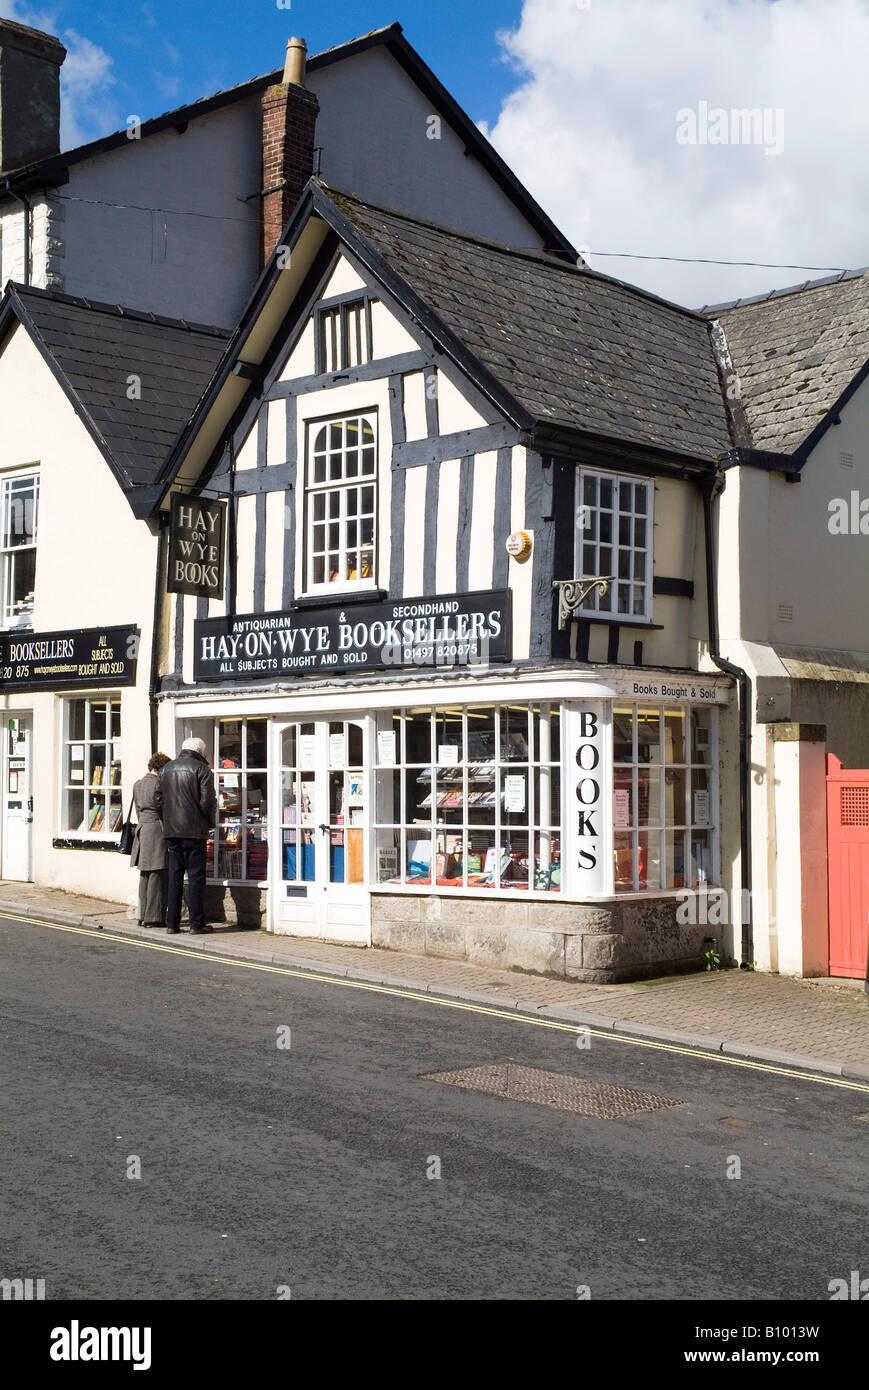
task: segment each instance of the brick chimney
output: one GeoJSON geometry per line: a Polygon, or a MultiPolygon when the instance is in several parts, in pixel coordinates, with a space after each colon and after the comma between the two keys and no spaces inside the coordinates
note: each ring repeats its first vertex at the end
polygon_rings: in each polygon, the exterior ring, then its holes
{"type": "Polygon", "coordinates": [[[284,227],[313,171],[314,134],[319,105],[316,97],[304,88],[306,47],[303,40],[292,38],[288,43],[282,82],[267,89],[261,99],[262,121],[262,232],[261,263],[265,264],[280,239],[284,227]]]}
{"type": "Polygon", "coordinates": [[[59,70],[67,51],[57,38],[3,18],[0,22],[0,171],[7,172],[59,152],[60,105],[59,70]]]}

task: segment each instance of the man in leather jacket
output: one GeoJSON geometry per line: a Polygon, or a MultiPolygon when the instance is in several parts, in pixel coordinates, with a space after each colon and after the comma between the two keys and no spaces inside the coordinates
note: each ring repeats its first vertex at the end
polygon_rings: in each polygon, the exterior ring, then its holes
{"type": "Polygon", "coordinates": [[[160,774],[154,799],[154,807],[161,818],[168,854],[167,932],[179,933],[184,875],[186,871],[188,883],[188,910],[191,934],[210,933],[213,929],[204,921],[204,895],[207,841],[215,822],[216,800],[213,776],[205,757],[206,747],[202,739],[192,738],[184,742],[179,756],[165,766],[160,774]]]}

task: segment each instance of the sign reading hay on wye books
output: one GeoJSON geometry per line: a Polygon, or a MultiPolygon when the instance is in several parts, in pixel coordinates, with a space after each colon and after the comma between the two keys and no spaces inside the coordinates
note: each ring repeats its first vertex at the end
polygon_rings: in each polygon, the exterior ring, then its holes
{"type": "Polygon", "coordinates": [[[194,623],[194,680],[243,680],[371,669],[409,668],[462,669],[511,659],[510,591],[484,591],[471,593],[385,601],[341,607],[340,596],[328,606],[293,611],[200,620],[194,623]]]}
{"type": "Polygon", "coordinates": [[[225,526],[227,504],[225,500],[208,500],[172,493],[171,500],[167,592],[220,599],[223,595],[224,580],[225,526]]]}

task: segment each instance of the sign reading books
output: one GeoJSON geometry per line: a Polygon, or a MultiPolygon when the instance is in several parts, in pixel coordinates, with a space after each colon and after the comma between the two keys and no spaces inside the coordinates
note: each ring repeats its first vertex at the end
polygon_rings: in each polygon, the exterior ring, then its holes
{"type": "Polygon", "coordinates": [[[307,608],[289,612],[199,620],[194,625],[194,681],[243,680],[370,669],[474,667],[511,659],[510,591],[485,591],[473,593],[398,600],[342,608],[339,602],[324,608],[307,608]]]}
{"type": "Polygon", "coordinates": [[[40,633],[8,631],[0,634],[0,689],[48,689],[131,685],[135,682],[140,630],[134,626],[74,631],[40,633]]]}
{"type": "Polygon", "coordinates": [[[206,500],[173,493],[171,499],[167,592],[220,599],[223,595],[225,539],[226,500],[206,500]]]}

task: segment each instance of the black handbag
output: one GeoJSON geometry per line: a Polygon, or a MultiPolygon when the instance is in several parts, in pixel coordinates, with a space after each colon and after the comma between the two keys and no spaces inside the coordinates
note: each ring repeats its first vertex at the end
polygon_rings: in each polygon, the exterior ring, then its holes
{"type": "Polygon", "coordinates": [[[130,855],[133,849],[135,838],[136,826],[131,819],[134,803],[134,798],[131,798],[130,806],[127,818],[123,824],[121,829],[119,841],[117,848],[120,853],[126,855],[130,855]]]}

